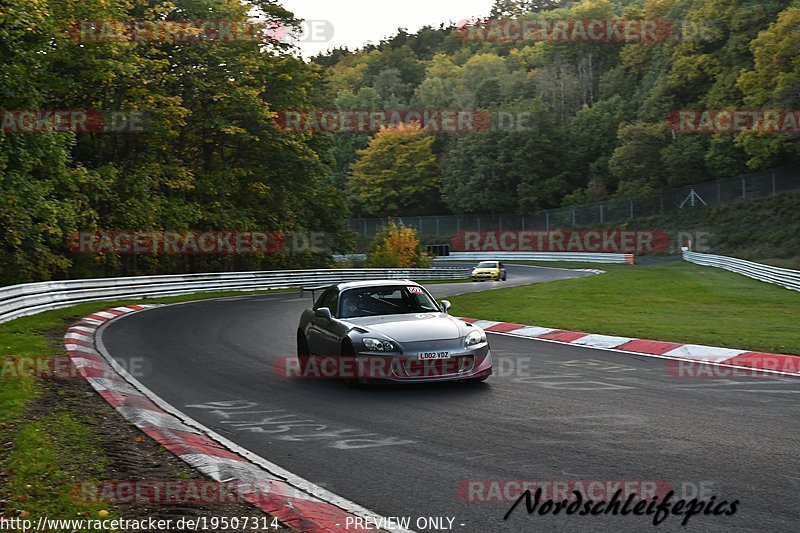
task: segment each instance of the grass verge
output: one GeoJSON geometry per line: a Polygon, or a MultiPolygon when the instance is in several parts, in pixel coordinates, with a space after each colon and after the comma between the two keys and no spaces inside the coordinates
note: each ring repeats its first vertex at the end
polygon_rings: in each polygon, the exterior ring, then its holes
{"type": "Polygon", "coordinates": [[[800,293],[711,267],[704,267],[683,262],[672,262],[653,266],[603,265],[591,266],[585,263],[544,263],[540,265],[555,268],[596,268],[605,270],[606,274],[585,278],[461,295],[450,298],[457,315],[477,318],[604,334],[800,355],[800,293]]]}

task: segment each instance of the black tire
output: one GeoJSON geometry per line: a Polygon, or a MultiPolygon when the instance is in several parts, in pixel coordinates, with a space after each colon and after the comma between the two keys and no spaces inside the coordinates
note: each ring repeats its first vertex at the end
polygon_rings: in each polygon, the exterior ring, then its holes
{"type": "Polygon", "coordinates": [[[310,357],[310,353],[304,333],[300,330],[297,331],[297,356],[300,372],[304,374],[308,368],[310,357]]]}

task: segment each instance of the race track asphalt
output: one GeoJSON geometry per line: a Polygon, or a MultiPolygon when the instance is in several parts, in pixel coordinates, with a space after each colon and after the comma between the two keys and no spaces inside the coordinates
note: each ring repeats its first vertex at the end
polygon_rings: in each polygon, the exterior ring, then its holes
{"type": "MultiPolygon", "coordinates": [[[[328,380],[285,379],[274,373],[275,360],[295,354],[295,333],[300,312],[310,305],[310,297],[291,293],[201,301],[152,309],[112,322],[102,335],[110,355],[126,367],[138,370],[137,379],[167,402],[245,448],[294,473],[385,516],[411,517],[412,530],[435,531],[414,523],[419,517],[451,517],[454,531],[475,532],[513,531],[640,531],[652,528],[652,516],[577,516],[526,514],[523,503],[504,521],[512,501],[498,501],[497,488],[514,488],[513,481],[575,482],[606,481],[654,482],[660,492],[673,488],[677,499],[740,500],[735,516],[694,516],[684,528],[680,517],[670,516],[656,529],[670,531],[796,531],[800,513],[796,492],[800,486],[800,387],[795,380],[776,378],[703,379],[674,376],[664,360],[492,334],[490,338],[497,372],[487,383],[353,388],[328,380]]],[[[429,288],[439,298],[457,293],[592,274],[513,265],[507,283],[430,284],[429,288]]]]}

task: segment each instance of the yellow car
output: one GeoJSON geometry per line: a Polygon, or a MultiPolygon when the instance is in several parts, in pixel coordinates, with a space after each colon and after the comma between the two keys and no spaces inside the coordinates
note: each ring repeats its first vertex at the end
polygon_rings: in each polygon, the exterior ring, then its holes
{"type": "Polygon", "coordinates": [[[506,281],[507,277],[506,269],[502,262],[498,261],[481,261],[472,271],[471,276],[474,281],[484,281],[489,280],[502,281],[506,281]]]}

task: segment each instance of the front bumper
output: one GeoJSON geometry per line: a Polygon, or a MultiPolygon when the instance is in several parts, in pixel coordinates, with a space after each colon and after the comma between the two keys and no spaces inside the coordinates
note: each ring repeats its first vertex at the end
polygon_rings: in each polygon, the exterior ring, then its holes
{"type": "Polygon", "coordinates": [[[500,272],[480,272],[478,273],[473,273],[471,277],[472,277],[473,281],[490,280],[496,280],[500,278],[500,272]]]}
{"type": "Polygon", "coordinates": [[[484,379],[492,374],[493,361],[490,349],[487,344],[477,350],[453,355],[447,359],[421,361],[414,357],[400,356],[386,356],[378,360],[374,354],[360,354],[356,356],[359,360],[357,382],[371,382],[422,383],[433,382],[466,381],[484,379]]]}

